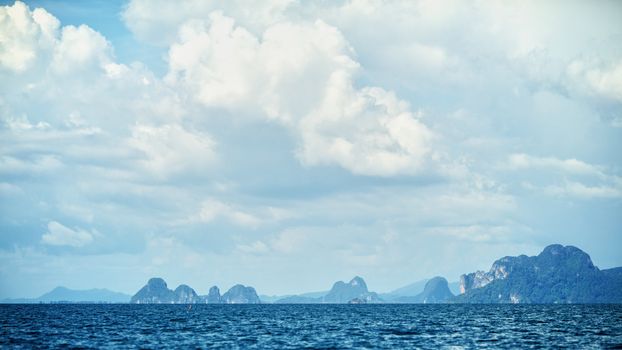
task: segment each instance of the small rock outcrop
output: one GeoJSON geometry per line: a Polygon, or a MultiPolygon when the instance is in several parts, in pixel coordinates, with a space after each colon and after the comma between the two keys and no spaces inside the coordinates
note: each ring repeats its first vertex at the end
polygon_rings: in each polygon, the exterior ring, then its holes
{"type": "Polygon", "coordinates": [[[369,292],[365,281],[360,277],[356,276],[348,283],[341,281],[335,283],[327,295],[322,298],[322,303],[348,303],[356,299],[370,303],[380,303],[382,301],[375,292],[369,292]]]}
{"type": "Polygon", "coordinates": [[[403,296],[392,299],[390,302],[395,303],[401,303],[418,304],[422,303],[426,304],[439,303],[448,303],[455,297],[449,288],[449,284],[445,278],[438,276],[427,281],[422,292],[414,296],[403,296]]]}
{"type": "Polygon", "coordinates": [[[448,301],[454,297],[449,288],[447,280],[442,277],[438,276],[429,280],[424,287],[424,291],[415,297],[419,303],[444,303],[448,301]]]}
{"type": "Polygon", "coordinates": [[[259,304],[261,303],[258,295],[253,287],[238,284],[229,289],[226,293],[221,296],[222,303],[229,304],[259,304]]]}
{"type": "Polygon", "coordinates": [[[222,303],[222,299],[221,297],[219,288],[216,286],[214,286],[210,288],[210,289],[207,296],[205,296],[205,302],[209,304],[218,304],[222,303]]]}
{"type": "Polygon", "coordinates": [[[175,303],[175,293],[167,287],[166,282],[161,278],[151,278],[144,287],[143,287],[131,298],[130,303],[145,304],[175,303]]]}
{"type": "Polygon", "coordinates": [[[201,299],[194,290],[190,287],[184,284],[182,284],[175,289],[174,293],[175,295],[174,302],[180,304],[189,304],[200,303],[201,299]]]}
{"type": "MultiPolygon", "coordinates": [[[[322,296],[310,296],[311,293],[300,295],[295,295],[276,300],[275,303],[284,304],[315,304],[319,303],[342,304],[356,304],[381,303],[384,301],[374,292],[369,292],[365,281],[360,277],[356,276],[348,283],[341,281],[334,283],[333,286],[329,292],[322,296]]],[[[318,294],[324,294],[324,292],[318,294]]]]}

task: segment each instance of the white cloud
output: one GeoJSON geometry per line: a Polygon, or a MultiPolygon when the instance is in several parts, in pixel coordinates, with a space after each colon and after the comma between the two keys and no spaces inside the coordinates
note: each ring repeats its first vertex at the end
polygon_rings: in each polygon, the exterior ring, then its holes
{"type": "Polygon", "coordinates": [[[356,174],[386,176],[418,173],[431,150],[429,146],[434,134],[409,111],[407,103],[396,98],[394,94],[379,88],[366,88],[358,91],[349,86],[349,82],[337,78],[337,82],[330,82],[327,95],[318,111],[303,119],[300,126],[303,142],[297,155],[304,164],[311,165],[336,163],[356,174]]]}
{"type": "Polygon", "coordinates": [[[574,174],[578,174],[598,176],[604,176],[604,174],[600,168],[576,159],[560,159],[553,157],[537,157],[521,153],[519,154],[513,154],[509,156],[508,165],[510,169],[531,169],[536,168],[557,170],[565,173],[574,174]]]}
{"type": "Polygon", "coordinates": [[[619,55],[616,44],[622,32],[618,24],[620,7],[616,1],[604,2],[597,6],[578,1],[569,1],[562,11],[556,3],[543,3],[535,1],[503,2],[491,4],[449,1],[418,1],[402,0],[388,2],[372,0],[340,1],[336,2],[275,0],[256,3],[233,1],[222,3],[193,0],[174,5],[163,1],[132,0],[123,14],[126,24],[141,38],[166,44],[175,41],[171,34],[189,20],[203,19],[217,9],[255,34],[260,34],[270,27],[283,22],[300,23],[320,19],[343,32],[366,64],[383,75],[389,75],[391,80],[416,79],[419,85],[425,79],[425,85],[459,81],[471,85],[490,69],[497,69],[501,65],[545,87],[566,85],[571,90],[579,90],[576,85],[592,86],[579,94],[594,92],[619,98],[619,55]],[[589,76],[573,79],[572,63],[596,56],[595,51],[608,65],[588,65],[581,69],[589,76]],[[598,18],[598,23],[589,19],[598,18]]]}
{"type": "Polygon", "coordinates": [[[179,41],[171,46],[169,54],[170,71],[167,78],[175,85],[186,88],[198,101],[208,106],[224,107],[246,111],[263,111],[267,117],[287,123],[303,117],[316,107],[325,92],[327,82],[331,75],[342,74],[351,75],[351,70],[358,66],[349,56],[350,48],[337,30],[320,21],[309,24],[282,23],[268,28],[260,39],[245,28],[236,25],[235,20],[216,11],[209,16],[209,21],[192,21],[181,27],[179,41]]]}
{"type": "Polygon", "coordinates": [[[407,103],[396,97],[394,93],[378,87],[355,88],[355,78],[360,66],[353,58],[352,50],[339,31],[321,21],[296,23],[279,23],[268,27],[260,38],[236,24],[233,19],[216,12],[210,15],[209,23],[198,21],[187,22],[180,30],[180,41],[172,45],[169,55],[170,72],[167,78],[170,83],[183,88],[199,102],[209,107],[218,107],[232,110],[234,114],[262,111],[266,118],[277,121],[298,133],[300,140],[299,159],[306,165],[336,164],[357,174],[389,176],[404,173],[416,173],[430,151],[431,132],[420,120],[420,114],[412,113],[407,103]]]}
{"type": "Polygon", "coordinates": [[[189,0],[174,3],[166,0],[131,0],[123,12],[122,17],[126,25],[138,38],[154,44],[165,45],[172,43],[175,39],[175,33],[182,24],[192,19],[204,19],[216,10],[224,11],[225,15],[235,18],[246,27],[260,32],[264,30],[266,26],[285,19],[284,12],[287,8],[295,4],[295,0],[269,0],[258,2],[249,2],[245,0],[233,0],[222,2],[195,0],[189,0]]]}
{"type": "Polygon", "coordinates": [[[105,68],[111,62],[112,52],[111,46],[103,36],[86,25],[80,25],[79,27],[71,26],[66,26],[62,28],[61,39],[55,47],[54,54],[51,64],[52,69],[59,73],[65,73],[74,71],[78,69],[94,70],[105,68]]]}
{"type": "Polygon", "coordinates": [[[20,195],[23,194],[23,190],[18,186],[10,183],[4,182],[0,182],[0,194],[7,197],[12,196],[20,195]]]}
{"type": "Polygon", "coordinates": [[[553,185],[544,187],[543,191],[550,195],[564,197],[572,197],[588,199],[595,198],[603,198],[608,199],[622,198],[622,181],[619,181],[618,186],[612,185],[602,185],[590,186],[579,182],[567,181],[562,185],[553,185]]]}
{"type": "Polygon", "coordinates": [[[206,258],[190,247],[183,244],[173,237],[164,237],[150,236],[147,241],[147,247],[144,253],[145,257],[151,264],[154,268],[152,273],[156,273],[163,268],[172,264],[188,269],[198,269],[205,265],[206,258]]]}
{"type": "Polygon", "coordinates": [[[0,67],[5,67],[19,76],[29,72],[44,76],[49,73],[67,76],[78,71],[97,71],[112,61],[112,48],[108,42],[102,35],[85,25],[60,27],[60,22],[52,15],[40,7],[31,11],[24,3],[18,1],[12,6],[0,6],[0,17],[2,21],[0,28],[0,35],[3,39],[0,43],[0,67]]]}
{"type": "Polygon", "coordinates": [[[523,182],[522,187],[529,190],[544,193],[548,195],[560,197],[589,198],[617,198],[622,196],[622,177],[606,172],[606,168],[594,165],[575,159],[560,159],[552,157],[537,157],[524,154],[514,154],[510,156],[506,165],[509,169],[516,170],[526,170],[525,175],[541,174],[538,172],[534,173],[533,170],[538,170],[543,173],[550,172],[555,172],[560,173],[559,177],[555,176],[554,184],[540,185],[536,185],[527,181],[523,182]],[[579,177],[582,181],[577,181],[579,177]]]}
{"type": "Polygon", "coordinates": [[[57,37],[60,24],[57,19],[42,9],[35,9],[32,13],[24,3],[18,1],[12,6],[4,6],[0,7],[0,20],[2,23],[0,30],[0,67],[4,67],[14,71],[21,72],[29,68],[36,62],[40,55],[49,50],[57,44],[57,37]]]}
{"type": "Polygon", "coordinates": [[[72,171],[72,177],[81,178],[93,166],[100,168],[100,172],[89,172],[89,181],[106,181],[106,176],[115,173],[138,182],[151,181],[155,178],[168,181],[177,174],[197,176],[211,167],[216,158],[215,141],[206,132],[181,125],[181,116],[186,112],[176,93],[138,62],[128,66],[115,61],[111,44],[99,33],[85,25],[60,27],[59,21],[43,9],[30,10],[21,1],[12,6],[1,7],[0,36],[9,39],[0,41],[0,80],[0,114],[4,128],[0,129],[4,143],[0,157],[3,174],[41,174],[61,176],[63,171],[72,171]],[[33,58],[29,60],[13,58],[13,45],[23,45],[33,58]]]}
{"type": "Polygon", "coordinates": [[[269,252],[269,250],[268,246],[264,243],[260,241],[255,241],[255,242],[248,244],[241,244],[237,246],[237,250],[245,254],[263,254],[269,252]]]}
{"type": "Polygon", "coordinates": [[[253,206],[241,205],[228,202],[213,198],[209,198],[202,201],[198,211],[186,220],[182,220],[181,223],[192,223],[196,222],[209,223],[213,223],[221,220],[240,227],[247,228],[256,229],[262,226],[274,225],[295,218],[293,210],[270,206],[263,206],[257,205],[253,206]]]}
{"type": "MultiPolygon", "coordinates": [[[[171,40],[169,81],[176,86],[184,86],[189,94],[205,105],[233,110],[233,116],[253,114],[259,109],[268,117],[291,127],[297,136],[299,145],[295,155],[305,165],[338,165],[356,174],[386,176],[417,173],[434,165],[426,162],[431,157],[437,159],[429,125],[432,118],[405,108],[407,117],[398,118],[387,110],[396,110],[368,91],[377,90],[380,94],[395,95],[392,91],[378,87],[361,88],[356,85],[362,71],[368,80],[402,86],[417,99],[425,99],[427,94],[447,95],[441,102],[451,104],[452,96],[465,103],[475,91],[489,95],[491,89],[521,93],[517,84],[536,84],[541,88],[565,89],[580,97],[593,93],[615,95],[618,69],[606,69],[599,65],[587,65],[590,73],[570,74],[571,58],[583,57],[592,52],[585,48],[593,44],[592,37],[600,37],[608,44],[619,30],[611,10],[617,6],[609,3],[600,8],[572,2],[561,16],[556,6],[533,3],[480,5],[451,2],[407,1],[384,2],[364,0],[332,3],[308,2],[303,3],[273,2],[241,6],[236,2],[216,6],[191,1],[164,14],[148,6],[141,0],[133,0],[124,15],[129,27],[136,25],[146,32],[157,33],[162,27],[181,28],[176,42],[171,40]],[[403,119],[393,124],[407,125],[400,138],[388,130],[387,120],[403,119]],[[596,25],[577,24],[576,18],[588,13],[603,20],[596,25]],[[403,140],[408,140],[416,147],[404,147],[403,140]],[[456,86],[466,91],[453,91],[456,86]],[[569,40],[569,32],[576,34],[569,40]]],[[[609,49],[604,61],[617,62],[609,49]]],[[[438,131],[442,132],[449,127],[445,125],[438,131]]]]}
{"type": "Polygon", "coordinates": [[[216,158],[215,143],[209,136],[199,132],[191,132],[178,125],[173,124],[158,126],[152,126],[137,124],[132,128],[132,136],[128,141],[129,146],[133,147],[142,152],[145,157],[141,162],[151,175],[162,178],[166,178],[172,175],[192,172],[196,173],[205,171],[212,165],[216,158]]]}
{"type": "Polygon", "coordinates": [[[307,244],[309,240],[314,238],[312,233],[304,230],[296,229],[289,229],[281,232],[270,241],[270,247],[275,251],[282,254],[290,254],[309,249],[311,245],[307,244]]]}
{"type": "Polygon", "coordinates": [[[60,211],[66,215],[70,217],[75,218],[88,223],[92,223],[95,216],[91,208],[76,205],[67,203],[62,203],[58,205],[60,211]]]}
{"type": "Polygon", "coordinates": [[[49,231],[42,235],[41,241],[45,244],[56,246],[62,246],[81,247],[93,242],[93,233],[77,228],[71,229],[55,221],[50,221],[47,226],[49,231]]]}
{"type": "Polygon", "coordinates": [[[27,117],[23,116],[20,118],[14,118],[10,117],[5,119],[4,122],[5,126],[10,130],[16,133],[35,129],[42,130],[49,129],[50,125],[45,122],[38,122],[37,124],[33,124],[29,121],[27,117]]]}
{"type": "Polygon", "coordinates": [[[517,242],[529,240],[532,233],[531,228],[514,223],[500,225],[489,225],[481,224],[458,226],[437,226],[425,230],[425,233],[431,235],[442,235],[454,238],[463,241],[467,241],[484,243],[517,242]]]}
{"type": "Polygon", "coordinates": [[[41,155],[32,157],[29,159],[22,159],[18,157],[0,155],[0,175],[24,175],[28,174],[31,175],[35,174],[39,175],[44,174],[51,174],[63,168],[63,163],[56,156],[50,155],[41,155]]]}
{"type": "MultiPolygon", "coordinates": [[[[569,92],[578,99],[594,96],[620,101],[620,66],[619,39],[622,29],[619,25],[620,4],[615,1],[606,1],[597,6],[579,1],[568,1],[562,10],[558,4],[533,1],[483,3],[447,1],[396,1],[356,0],[341,2],[328,2],[310,1],[300,4],[307,16],[320,18],[341,30],[370,70],[369,75],[384,83],[409,86],[407,90],[424,91],[436,88],[443,92],[450,92],[457,84],[463,90],[461,96],[483,84],[485,92],[493,93],[498,84],[507,84],[509,92],[522,80],[531,87],[569,92]]],[[[596,105],[600,102],[587,101],[596,105]]]]}
{"type": "Polygon", "coordinates": [[[163,123],[173,120],[177,123],[184,110],[175,92],[167,87],[139,62],[127,65],[115,61],[112,45],[99,33],[86,25],[61,27],[57,19],[43,9],[38,8],[31,11],[21,1],[12,6],[0,7],[4,19],[0,24],[0,37],[8,39],[0,41],[0,78],[4,82],[0,86],[0,112],[3,119],[25,116],[36,125],[43,123],[54,126],[66,124],[68,116],[79,115],[82,122],[118,133],[138,120],[163,123]]]}
{"type": "Polygon", "coordinates": [[[608,67],[602,64],[592,63],[579,60],[575,60],[569,64],[567,69],[570,82],[574,84],[573,88],[582,90],[584,94],[602,97],[614,100],[618,102],[622,102],[622,61],[616,63],[608,67]]]}
{"type": "Polygon", "coordinates": [[[261,222],[261,219],[249,213],[237,209],[226,203],[213,199],[209,199],[202,203],[200,210],[196,219],[202,222],[211,222],[221,217],[237,225],[254,228],[258,226],[261,222]]]}
{"type": "MultiPolygon", "coordinates": [[[[22,191],[22,196],[13,195],[3,206],[8,219],[32,227],[39,217],[55,217],[61,222],[70,218],[88,225],[93,221],[105,228],[119,224],[126,230],[146,231],[146,221],[163,227],[187,215],[184,205],[205,189],[200,185],[190,190],[181,179],[196,181],[209,187],[211,172],[217,159],[214,138],[205,131],[205,127],[183,119],[188,101],[182,101],[177,93],[140,63],[124,64],[116,61],[112,44],[101,34],[86,25],[61,27],[59,21],[43,9],[30,9],[19,1],[14,6],[0,6],[0,183],[9,183],[22,191]]],[[[106,230],[108,235],[97,244],[87,244],[92,232],[76,228],[63,228],[57,222],[49,224],[48,232],[40,239],[44,244],[86,246],[88,253],[125,246],[138,246],[139,234],[127,238],[131,243],[112,242],[119,229],[106,230]]],[[[14,187],[1,188],[5,193],[14,187]]]]}

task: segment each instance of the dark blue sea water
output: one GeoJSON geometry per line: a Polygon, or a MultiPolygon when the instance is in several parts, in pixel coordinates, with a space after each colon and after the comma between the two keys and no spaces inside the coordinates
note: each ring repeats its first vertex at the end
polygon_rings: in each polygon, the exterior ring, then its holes
{"type": "Polygon", "coordinates": [[[0,305],[0,348],[7,348],[200,348],[431,348],[524,348],[537,347],[606,348],[622,348],[622,305],[360,305],[195,305],[190,309],[183,305],[68,305],[0,305]]]}

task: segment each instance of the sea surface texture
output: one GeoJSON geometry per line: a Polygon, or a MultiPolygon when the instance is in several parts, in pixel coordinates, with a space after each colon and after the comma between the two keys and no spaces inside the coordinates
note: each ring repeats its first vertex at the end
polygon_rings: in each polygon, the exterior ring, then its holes
{"type": "Polygon", "coordinates": [[[53,305],[0,305],[0,348],[273,348],[277,349],[300,348],[514,348],[546,347],[595,348],[622,348],[622,305],[193,305],[191,309],[186,305],[131,305],[57,304],[53,305]]]}

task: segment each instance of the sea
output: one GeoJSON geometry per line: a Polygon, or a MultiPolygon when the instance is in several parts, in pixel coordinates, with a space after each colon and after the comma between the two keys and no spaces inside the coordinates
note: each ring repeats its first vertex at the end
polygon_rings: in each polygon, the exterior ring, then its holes
{"type": "Polygon", "coordinates": [[[390,304],[334,305],[285,305],[271,304],[249,305],[145,305],[119,304],[26,304],[18,305],[2,304],[0,308],[0,348],[98,348],[151,348],[286,349],[398,349],[402,348],[451,349],[492,348],[496,349],[543,348],[573,348],[577,349],[600,348],[622,349],[622,305],[483,305],[461,304],[423,305],[390,304]]]}

